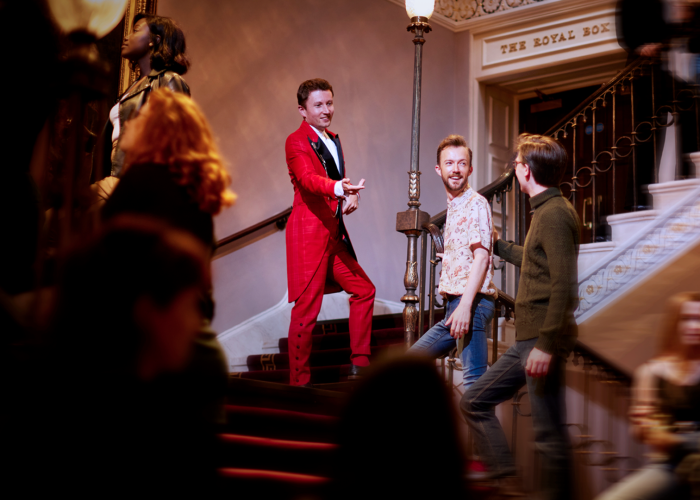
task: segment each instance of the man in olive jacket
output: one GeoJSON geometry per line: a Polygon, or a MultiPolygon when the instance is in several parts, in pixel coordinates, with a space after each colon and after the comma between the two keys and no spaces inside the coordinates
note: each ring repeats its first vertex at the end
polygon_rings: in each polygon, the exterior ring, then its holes
{"type": "Polygon", "coordinates": [[[536,445],[543,462],[545,499],[570,498],[570,461],[568,433],[565,424],[564,378],[566,358],[575,344],[577,333],[573,313],[577,305],[577,259],[580,234],[580,222],[572,205],[562,196],[558,186],[567,164],[567,153],[557,141],[543,136],[523,134],[519,138],[514,169],[522,191],[529,196],[533,213],[531,225],[523,247],[499,239],[494,248],[494,254],[521,268],[519,287],[515,307],[516,342],[462,397],[460,406],[474,437],[476,447],[494,479],[501,478],[507,484],[517,471],[505,435],[495,414],[495,406],[513,397],[522,386],[526,385],[530,402],[536,445]]]}

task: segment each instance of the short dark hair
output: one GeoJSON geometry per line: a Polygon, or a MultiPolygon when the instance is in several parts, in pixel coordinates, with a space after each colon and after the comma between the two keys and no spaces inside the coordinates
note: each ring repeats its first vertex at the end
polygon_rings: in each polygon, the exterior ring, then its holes
{"type": "Polygon", "coordinates": [[[516,147],[516,150],[525,164],[528,164],[535,180],[538,184],[548,187],[558,187],[564,174],[568,160],[567,152],[561,143],[550,137],[539,135],[523,133],[519,136],[516,147]]]}
{"type": "Polygon", "coordinates": [[[157,71],[164,69],[171,70],[181,75],[185,74],[189,70],[190,62],[185,54],[186,48],[185,36],[183,30],[170,18],[143,13],[139,13],[134,18],[134,26],[139,20],[144,19],[148,25],[153,46],[151,58],[151,68],[157,71]],[[156,38],[160,36],[160,42],[156,38]]]}
{"type": "Polygon", "coordinates": [[[472,150],[468,146],[466,141],[461,135],[451,134],[441,141],[438,147],[437,152],[437,165],[440,165],[440,160],[441,154],[443,150],[449,147],[464,147],[467,149],[469,156],[469,167],[472,163],[472,150]]]}
{"type": "Polygon", "coordinates": [[[334,95],[332,86],[328,81],[318,78],[306,80],[299,86],[297,93],[297,99],[299,105],[304,106],[311,92],[318,90],[326,91],[330,91],[332,95],[334,95]]]}

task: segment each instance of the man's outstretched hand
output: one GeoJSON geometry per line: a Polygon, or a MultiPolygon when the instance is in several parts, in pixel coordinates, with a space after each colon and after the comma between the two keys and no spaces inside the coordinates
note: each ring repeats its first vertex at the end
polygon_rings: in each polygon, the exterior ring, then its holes
{"type": "Polygon", "coordinates": [[[342,181],[342,185],[345,196],[355,195],[361,190],[365,188],[364,185],[365,179],[361,179],[358,185],[352,185],[349,178],[343,178],[342,181]]]}

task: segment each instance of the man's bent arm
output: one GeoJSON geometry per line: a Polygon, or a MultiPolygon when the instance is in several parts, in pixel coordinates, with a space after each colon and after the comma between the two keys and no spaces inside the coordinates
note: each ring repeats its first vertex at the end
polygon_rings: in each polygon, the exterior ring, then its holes
{"type": "Polygon", "coordinates": [[[451,325],[450,335],[454,338],[460,338],[468,330],[471,319],[471,310],[474,299],[476,295],[481,288],[486,276],[488,268],[490,264],[489,253],[481,244],[475,244],[472,249],[474,257],[465,289],[458,306],[446,323],[446,325],[451,325]]]}
{"type": "Polygon", "coordinates": [[[522,267],[522,263],[524,250],[524,247],[515,244],[515,243],[498,239],[494,245],[494,254],[500,257],[506,261],[518,267],[522,267]]]}
{"type": "Polygon", "coordinates": [[[322,176],[316,173],[310,156],[303,143],[296,139],[289,137],[287,141],[285,148],[287,156],[287,162],[295,178],[303,189],[319,196],[336,197],[335,192],[336,181],[332,180],[325,176],[322,176]]]}

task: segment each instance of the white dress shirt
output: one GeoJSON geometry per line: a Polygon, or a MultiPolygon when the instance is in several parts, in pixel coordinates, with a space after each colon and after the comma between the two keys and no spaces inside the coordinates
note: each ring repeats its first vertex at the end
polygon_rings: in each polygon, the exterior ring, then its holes
{"type": "MultiPolygon", "coordinates": [[[[339,162],[337,146],[334,142],[328,135],[325,131],[321,132],[317,129],[312,126],[310,127],[316,132],[319,137],[324,143],[330,152],[337,166],[338,170],[340,170],[340,166],[339,162]]],[[[342,198],[344,197],[344,191],[342,185],[342,181],[337,181],[334,187],[334,193],[337,197],[342,198]]]]}

